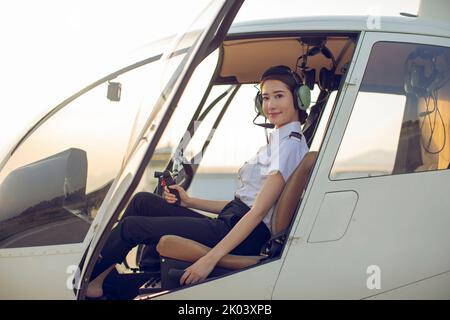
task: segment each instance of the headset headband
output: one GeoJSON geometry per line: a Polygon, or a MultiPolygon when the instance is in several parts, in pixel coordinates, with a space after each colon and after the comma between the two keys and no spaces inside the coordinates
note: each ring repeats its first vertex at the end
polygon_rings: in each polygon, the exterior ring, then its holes
{"type": "Polygon", "coordinates": [[[264,81],[264,79],[270,76],[275,75],[287,75],[291,76],[294,80],[297,86],[302,84],[301,80],[298,74],[293,71],[292,69],[287,66],[281,65],[278,66],[270,68],[264,72],[261,78],[260,82],[264,81]]]}

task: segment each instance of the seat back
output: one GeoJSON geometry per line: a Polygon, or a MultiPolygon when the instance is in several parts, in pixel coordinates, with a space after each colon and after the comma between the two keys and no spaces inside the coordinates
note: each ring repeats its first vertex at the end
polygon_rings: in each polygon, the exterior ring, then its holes
{"type": "Polygon", "coordinates": [[[287,230],[290,225],[298,204],[303,195],[313,167],[317,157],[318,152],[308,152],[294,171],[289,178],[279,198],[271,219],[271,229],[273,235],[276,235],[281,232],[287,230]]]}

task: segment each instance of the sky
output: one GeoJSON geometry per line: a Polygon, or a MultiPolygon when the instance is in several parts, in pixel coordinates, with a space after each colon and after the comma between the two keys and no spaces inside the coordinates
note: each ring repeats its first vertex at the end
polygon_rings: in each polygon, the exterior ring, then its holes
{"type": "MultiPolygon", "coordinates": [[[[0,159],[21,133],[28,128],[46,112],[71,95],[106,74],[120,59],[141,46],[184,29],[207,0],[186,1],[178,0],[157,1],[135,0],[128,1],[110,0],[39,0],[17,0],[0,2],[0,33],[2,43],[0,53],[0,87],[2,92],[0,102],[0,159]]],[[[418,0],[342,1],[321,0],[313,3],[309,1],[283,1],[249,0],[243,6],[236,19],[240,21],[287,16],[296,16],[333,14],[382,15],[396,15],[400,12],[417,13],[418,0]]]]}

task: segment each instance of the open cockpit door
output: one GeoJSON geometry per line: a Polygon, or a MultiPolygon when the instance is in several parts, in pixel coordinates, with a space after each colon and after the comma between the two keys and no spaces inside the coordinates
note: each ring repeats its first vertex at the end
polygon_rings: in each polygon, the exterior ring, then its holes
{"type": "Polygon", "coordinates": [[[77,291],[78,298],[84,298],[85,286],[102,246],[106,240],[109,231],[117,220],[120,213],[125,207],[141,179],[147,164],[151,158],[161,137],[194,70],[198,64],[221,44],[234,18],[243,2],[244,1],[211,1],[201,13],[187,31],[177,36],[161,58],[162,62],[161,75],[158,87],[160,94],[152,106],[151,112],[146,116],[141,118],[144,123],[139,131],[135,132],[136,138],[130,144],[120,172],[110,189],[99,211],[101,216],[94,227],[96,231],[86,254],[86,258],[81,266],[81,286],[74,286],[81,289],[77,291]]]}

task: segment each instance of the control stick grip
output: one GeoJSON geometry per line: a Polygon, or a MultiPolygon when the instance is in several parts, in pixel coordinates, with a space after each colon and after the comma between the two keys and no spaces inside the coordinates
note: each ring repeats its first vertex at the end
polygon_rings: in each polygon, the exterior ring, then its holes
{"type": "Polygon", "coordinates": [[[165,171],[164,172],[163,177],[161,181],[161,184],[163,188],[166,186],[167,186],[170,193],[176,196],[177,199],[175,203],[176,205],[180,205],[180,196],[178,191],[174,189],[169,188],[169,186],[176,184],[172,176],[168,170],[167,170],[165,171]]]}

